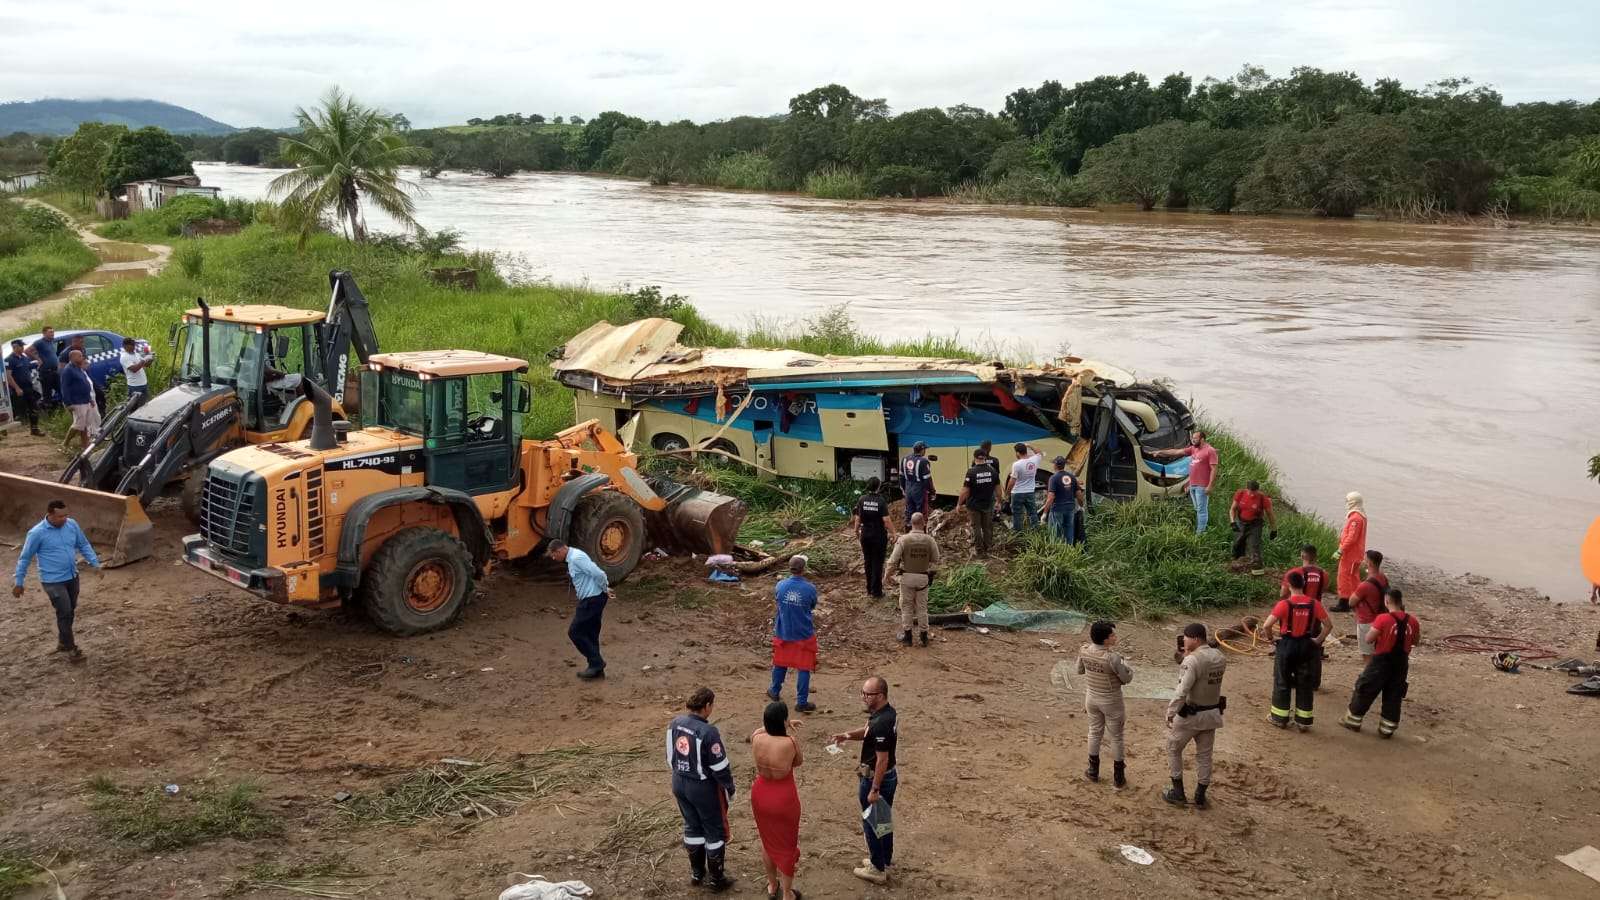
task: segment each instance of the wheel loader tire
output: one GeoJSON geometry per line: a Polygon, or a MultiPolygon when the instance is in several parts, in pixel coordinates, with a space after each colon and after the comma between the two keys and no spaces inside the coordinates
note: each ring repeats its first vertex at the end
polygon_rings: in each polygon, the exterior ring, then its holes
{"type": "Polygon", "coordinates": [[[358,590],[361,603],[372,621],[385,631],[398,636],[412,636],[444,628],[453,622],[461,612],[472,587],[473,562],[465,545],[453,536],[434,528],[418,527],[402,531],[392,537],[376,552],[364,573],[358,590]]]}
{"type": "Polygon", "coordinates": [[[612,585],[622,581],[635,569],[643,553],[646,534],[643,513],[635,501],[616,490],[597,490],[581,498],[574,512],[568,543],[584,551],[605,573],[612,585]]]}
{"type": "Polygon", "coordinates": [[[207,470],[206,466],[197,466],[185,480],[181,491],[180,502],[182,511],[188,520],[197,527],[200,525],[200,502],[207,470]]]}

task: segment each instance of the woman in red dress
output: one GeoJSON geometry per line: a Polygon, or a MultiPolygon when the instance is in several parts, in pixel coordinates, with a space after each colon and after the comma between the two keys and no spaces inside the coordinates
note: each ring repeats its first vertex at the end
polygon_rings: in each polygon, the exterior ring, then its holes
{"type": "Polygon", "coordinates": [[[802,751],[792,732],[800,727],[798,720],[788,720],[788,706],[780,701],[767,704],[764,713],[764,727],[752,735],[751,744],[758,774],[750,793],[752,807],[763,848],[763,860],[767,875],[768,897],[784,900],[800,900],[802,895],[792,885],[799,857],[798,838],[801,808],[792,770],[803,763],[802,751]]]}

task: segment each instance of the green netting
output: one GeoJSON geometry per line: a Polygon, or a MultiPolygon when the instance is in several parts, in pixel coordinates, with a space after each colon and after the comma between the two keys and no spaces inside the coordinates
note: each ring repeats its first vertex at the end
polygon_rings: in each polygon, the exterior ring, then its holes
{"type": "Polygon", "coordinates": [[[1005,628],[1015,630],[1072,633],[1082,632],[1087,622],[1087,616],[1083,613],[1071,610],[1049,609],[1032,610],[1015,608],[1004,602],[997,602],[970,615],[969,620],[976,625],[1005,628]]]}

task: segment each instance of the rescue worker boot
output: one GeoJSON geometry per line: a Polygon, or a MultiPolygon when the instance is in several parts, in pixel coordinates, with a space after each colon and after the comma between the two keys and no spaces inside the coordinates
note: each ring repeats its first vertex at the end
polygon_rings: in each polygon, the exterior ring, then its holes
{"type": "Polygon", "coordinates": [[[925,630],[920,632],[920,645],[925,648],[929,646],[929,633],[925,630]]]}
{"type": "Polygon", "coordinates": [[[1127,783],[1125,772],[1125,765],[1124,761],[1119,760],[1114,762],[1113,782],[1113,786],[1118,789],[1126,788],[1127,783]]]}
{"type": "Polygon", "coordinates": [[[1197,808],[1204,809],[1208,805],[1206,796],[1208,785],[1203,783],[1197,785],[1193,801],[1193,805],[1197,808]]]}
{"type": "Polygon", "coordinates": [[[1182,777],[1172,778],[1172,785],[1170,789],[1162,794],[1162,799],[1171,804],[1181,806],[1186,806],[1188,802],[1185,792],[1182,777]]]}
{"type": "Polygon", "coordinates": [[[1088,766],[1084,774],[1089,781],[1094,782],[1098,782],[1099,778],[1099,769],[1100,765],[1099,756],[1091,754],[1088,758],[1088,766]]]}
{"type": "Polygon", "coordinates": [[[702,887],[706,874],[706,862],[707,854],[703,845],[686,847],[691,867],[690,885],[694,887],[702,887]]]}
{"type": "Polygon", "coordinates": [[[1359,718],[1348,712],[1344,716],[1340,721],[1340,725],[1352,731],[1359,732],[1362,730],[1363,718],[1359,718]]]}
{"type": "Polygon", "coordinates": [[[719,893],[727,890],[735,884],[736,879],[726,874],[724,870],[725,854],[725,848],[721,848],[706,853],[709,872],[709,875],[705,881],[705,886],[711,893],[719,893]]]}
{"type": "Polygon", "coordinates": [[[901,645],[908,647],[912,646],[912,633],[909,629],[901,633],[898,640],[901,645]]]}

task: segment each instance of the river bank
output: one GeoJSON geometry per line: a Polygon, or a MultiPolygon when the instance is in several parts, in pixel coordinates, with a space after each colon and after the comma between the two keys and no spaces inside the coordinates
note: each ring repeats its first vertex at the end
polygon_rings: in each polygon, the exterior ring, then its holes
{"type": "MultiPolygon", "coordinates": [[[[0,673],[14,698],[0,727],[0,791],[0,864],[48,865],[70,898],[233,897],[270,900],[297,895],[283,888],[415,897],[494,897],[522,871],[585,881],[606,897],[690,897],[659,748],[660,730],[695,686],[711,685],[739,791],[730,807],[729,870],[743,882],[735,896],[760,895],[759,845],[745,798],[754,773],[745,738],[759,724],[769,653],[772,576],[730,586],[708,584],[695,560],[653,561],[621,586],[605,620],[606,681],[580,684],[563,630],[572,603],[560,572],[544,564],[502,569],[484,582],[458,625],[423,639],[397,641],[348,614],[287,613],[173,561],[188,526],[174,504],[156,507],[157,558],[86,581],[77,630],[88,661],[74,667],[50,654],[48,607],[31,592],[0,624],[0,673]],[[443,759],[498,760],[539,779],[521,802],[486,798],[496,816],[450,806],[406,822],[379,818],[389,791],[415,790],[443,759]],[[203,818],[206,803],[242,785],[225,821],[203,818]]],[[[1553,858],[1592,841],[1600,702],[1563,693],[1568,679],[1548,672],[1496,673],[1481,654],[1447,653],[1436,638],[1457,631],[1515,634],[1564,655],[1588,656],[1600,610],[1401,563],[1393,571],[1424,627],[1399,733],[1391,742],[1336,727],[1360,662],[1346,641],[1331,645],[1312,734],[1277,731],[1266,723],[1271,657],[1229,655],[1226,725],[1218,734],[1210,810],[1172,809],[1157,796],[1166,783],[1163,700],[1128,699],[1128,791],[1084,781],[1082,694],[1065,681],[1082,635],[937,630],[931,649],[897,647],[893,607],[865,598],[858,572],[819,577],[817,711],[798,732],[808,760],[797,774],[803,811],[799,887],[810,896],[872,896],[850,873],[863,852],[851,759],[822,752],[827,733],[860,726],[856,687],[870,673],[887,677],[901,723],[895,888],[957,898],[1078,896],[1086,884],[1110,898],[1333,896],[1574,897],[1594,885],[1553,858]],[[1136,868],[1117,853],[1122,843],[1149,850],[1156,863],[1136,868]],[[1409,847],[1351,864],[1363,847],[1409,847]]],[[[1133,692],[1171,685],[1173,634],[1184,620],[1122,622],[1119,648],[1138,674],[1133,692]]],[[[7,440],[6,469],[47,476],[59,464],[48,441],[7,440]]],[[[1215,626],[1264,609],[1254,605],[1198,615],[1215,626]]],[[[54,897],[43,872],[18,900],[54,897]]]]}
{"type": "MultiPolygon", "coordinates": [[[[933,334],[1003,355],[1051,355],[1063,347],[1174,381],[1181,398],[1200,398],[1205,416],[1250,436],[1262,455],[1280,462],[1285,489],[1327,520],[1342,518],[1344,493],[1360,489],[1373,512],[1373,544],[1393,554],[1538,588],[1557,599],[1581,600],[1589,590],[1578,573],[1576,548],[1594,512],[1595,485],[1584,478],[1585,461],[1596,452],[1588,433],[1565,427],[1563,409],[1600,408],[1600,385],[1588,375],[1600,361],[1600,332],[1591,298],[1600,293],[1600,235],[1588,229],[1485,229],[1363,221],[982,207],[886,201],[847,202],[702,189],[652,188],[629,180],[520,174],[506,179],[453,176],[426,184],[417,215],[428,229],[458,228],[468,245],[500,252],[523,279],[601,287],[652,284],[689,297],[708,320],[734,328],[800,322],[840,303],[886,339],[917,340],[933,334]]],[[[204,181],[245,200],[260,197],[274,170],[201,165],[204,181]]]]}

